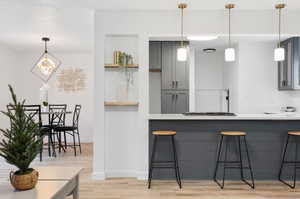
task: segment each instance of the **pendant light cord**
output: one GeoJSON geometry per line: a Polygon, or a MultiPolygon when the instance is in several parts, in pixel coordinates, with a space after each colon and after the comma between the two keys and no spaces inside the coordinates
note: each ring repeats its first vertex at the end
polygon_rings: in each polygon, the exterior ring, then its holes
{"type": "Polygon", "coordinates": [[[279,35],[278,40],[278,46],[280,49],[281,44],[280,46],[281,38],[281,7],[279,10],[279,32],[278,37],[279,35]]]}
{"type": "Polygon", "coordinates": [[[231,8],[227,9],[229,10],[229,14],[228,12],[229,16],[228,19],[229,17],[229,25],[228,23],[229,27],[229,36],[228,40],[229,44],[229,47],[231,47],[231,8]]]}
{"type": "Polygon", "coordinates": [[[183,41],[184,37],[183,39],[183,27],[184,29],[183,24],[183,8],[181,8],[181,46],[183,47],[184,46],[183,41]]]}

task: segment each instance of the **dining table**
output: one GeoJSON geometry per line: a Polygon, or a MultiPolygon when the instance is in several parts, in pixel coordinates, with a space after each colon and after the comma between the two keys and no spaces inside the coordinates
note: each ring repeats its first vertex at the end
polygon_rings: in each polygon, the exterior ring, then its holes
{"type": "MultiPolygon", "coordinates": [[[[53,121],[61,114],[71,114],[74,112],[70,111],[41,111],[41,116],[47,116],[48,116],[48,125],[47,123],[46,127],[50,128],[51,133],[52,133],[53,129],[55,126],[54,124],[53,126],[53,121]]],[[[50,133],[48,143],[52,145],[52,155],[50,149],[49,151],[49,156],[53,156],[56,157],[56,153],[54,144],[56,143],[53,140],[53,139],[52,135],[50,133]]],[[[61,143],[60,139],[58,139],[58,143],[59,149],[63,149],[64,152],[65,150],[64,146],[61,143]]],[[[44,125],[43,118],[43,117],[42,118],[42,122],[44,125]]],[[[55,141],[55,138],[54,139],[55,141]]]]}

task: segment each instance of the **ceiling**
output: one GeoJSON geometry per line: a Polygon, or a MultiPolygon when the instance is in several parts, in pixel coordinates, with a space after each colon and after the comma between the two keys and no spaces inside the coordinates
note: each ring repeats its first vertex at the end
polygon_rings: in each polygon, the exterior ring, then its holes
{"type": "Polygon", "coordinates": [[[125,10],[164,10],[168,10],[177,9],[176,5],[180,2],[184,2],[188,3],[190,9],[200,10],[223,9],[226,3],[235,3],[237,9],[274,9],[274,5],[277,3],[285,3],[288,5],[287,9],[300,9],[300,0],[210,0],[206,1],[202,0],[111,0],[107,1],[99,0],[1,0],[0,6],[14,5],[37,6],[52,6],[66,8],[74,7],[100,9],[125,10]]]}
{"type": "Polygon", "coordinates": [[[99,0],[0,0],[0,45],[6,45],[21,52],[28,51],[37,51],[44,47],[40,37],[49,36],[51,40],[49,44],[49,50],[55,51],[70,52],[74,51],[79,52],[93,51],[94,33],[94,9],[117,10],[176,10],[178,2],[185,2],[189,4],[189,9],[193,10],[213,10],[224,9],[224,4],[229,3],[237,3],[237,9],[274,9],[274,3],[283,2],[287,4],[289,9],[300,9],[300,0],[230,0],[211,0],[207,1],[199,0],[111,0],[107,1],[99,0]]]}
{"type": "Polygon", "coordinates": [[[69,9],[58,9],[54,7],[26,7],[22,6],[8,7],[0,7],[0,41],[1,45],[7,46],[15,50],[23,52],[42,50],[44,45],[41,39],[44,35],[50,37],[49,47],[49,51],[72,52],[72,51],[81,52],[91,51],[93,48],[93,34],[94,27],[93,12],[88,9],[81,9],[77,8],[69,9]]]}

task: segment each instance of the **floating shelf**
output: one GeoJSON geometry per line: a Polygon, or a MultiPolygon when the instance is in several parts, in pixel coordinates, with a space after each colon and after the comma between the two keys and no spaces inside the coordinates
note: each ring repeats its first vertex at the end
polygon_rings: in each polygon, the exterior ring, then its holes
{"type": "Polygon", "coordinates": [[[149,72],[161,72],[163,70],[159,69],[149,69],[149,72]]]}
{"type": "Polygon", "coordinates": [[[107,101],[103,103],[106,105],[104,106],[138,106],[139,104],[138,102],[122,101],[107,101]]]}
{"type": "Polygon", "coordinates": [[[131,68],[136,68],[140,67],[136,64],[125,65],[113,64],[105,64],[104,67],[107,68],[120,68],[124,67],[131,68]]]}

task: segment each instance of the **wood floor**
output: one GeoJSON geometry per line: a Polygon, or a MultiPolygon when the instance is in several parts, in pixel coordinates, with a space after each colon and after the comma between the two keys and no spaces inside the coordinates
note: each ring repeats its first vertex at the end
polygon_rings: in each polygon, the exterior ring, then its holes
{"type": "Polygon", "coordinates": [[[211,181],[189,182],[183,181],[183,189],[180,190],[175,182],[171,181],[153,181],[152,188],[148,191],[145,181],[140,181],[133,178],[128,178],[108,179],[104,181],[96,181],[91,179],[92,165],[92,144],[85,144],[83,147],[83,152],[80,156],[74,157],[72,151],[62,154],[57,158],[47,159],[41,163],[35,162],[35,166],[41,165],[70,166],[80,166],[84,168],[80,180],[80,198],[83,199],[159,199],[188,199],[192,198],[209,199],[292,199],[290,198],[300,199],[300,182],[295,190],[290,189],[279,182],[256,182],[256,189],[252,190],[247,186],[239,182],[231,182],[227,183],[224,190],[221,190],[216,184],[211,181]]]}

